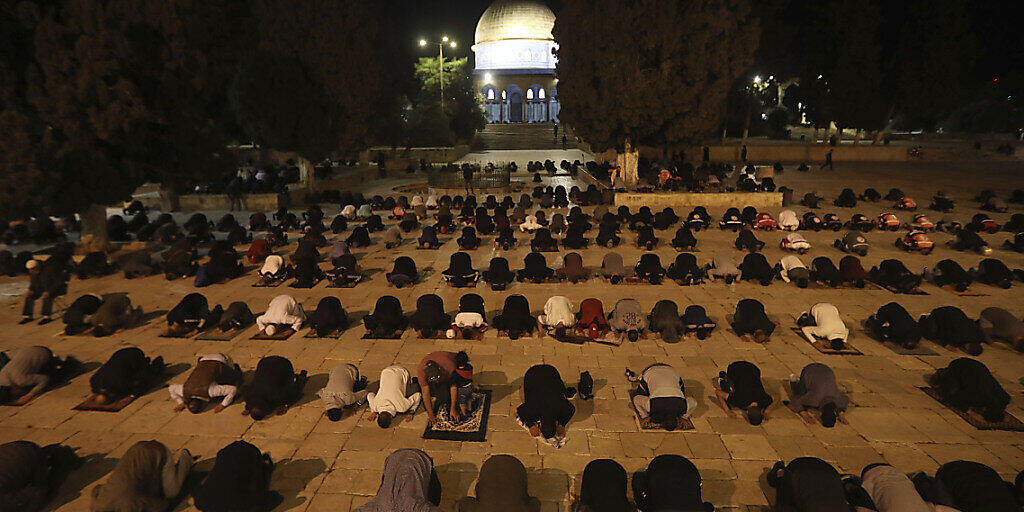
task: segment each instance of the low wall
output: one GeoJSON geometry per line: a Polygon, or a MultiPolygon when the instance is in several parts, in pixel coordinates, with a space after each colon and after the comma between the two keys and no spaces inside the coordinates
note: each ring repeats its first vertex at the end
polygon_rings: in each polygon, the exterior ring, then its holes
{"type": "MultiPolygon", "coordinates": [[[[200,194],[179,196],[180,212],[192,212],[214,210],[230,210],[230,202],[226,194],[200,194]]],[[[262,211],[276,211],[278,207],[278,194],[247,194],[242,198],[243,210],[262,211]]],[[[296,203],[293,196],[292,204],[296,203]]]]}
{"type": "Polygon", "coordinates": [[[642,206],[648,206],[654,211],[658,211],[666,207],[672,207],[678,215],[683,215],[690,209],[697,206],[704,206],[708,208],[723,209],[730,207],[742,208],[746,206],[753,206],[759,210],[777,208],[782,207],[782,193],[688,193],[672,192],[656,193],[615,193],[614,206],[628,206],[632,212],[642,206]],[[687,211],[681,211],[677,208],[685,208],[687,211]]]}
{"type": "MultiPolygon", "coordinates": [[[[765,145],[757,146],[747,144],[747,160],[751,162],[764,163],[779,163],[823,162],[829,149],[833,150],[833,161],[837,163],[846,162],[904,162],[910,160],[906,146],[844,145],[834,147],[820,144],[765,145]]],[[[738,145],[713,145],[709,146],[711,162],[740,162],[742,154],[742,147],[738,145]]],[[[642,157],[665,162],[667,157],[661,148],[643,147],[638,148],[642,157]]],[[[702,159],[703,146],[694,146],[685,149],[687,160],[697,163],[702,159]]],[[[600,163],[607,162],[615,162],[617,152],[611,150],[595,154],[595,160],[600,163]]]]}
{"type": "MultiPolygon", "coordinates": [[[[380,155],[385,156],[386,166],[388,160],[395,159],[397,164],[401,161],[407,161],[418,167],[419,159],[424,159],[428,163],[448,163],[456,161],[470,152],[470,145],[461,144],[451,147],[400,148],[380,147],[374,147],[360,153],[360,162],[367,163],[376,159],[380,155]]],[[[402,166],[400,170],[404,170],[406,166],[402,166]]]]}

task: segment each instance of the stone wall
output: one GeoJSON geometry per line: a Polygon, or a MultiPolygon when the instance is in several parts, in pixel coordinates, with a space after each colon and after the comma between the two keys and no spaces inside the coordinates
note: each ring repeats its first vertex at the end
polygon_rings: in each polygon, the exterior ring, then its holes
{"type": "Polygon", "coordinates": [[[439,163],[444,164],[456,161],[470,152],[469,144],[461,144],[453,147],[400,148],[380,147],[374,147],[360,153],[360,162],[367,163],[375,160],[380,154],[384,155],[386,168],[390,170],[404,170],[408,162],[418,166],[419,160],[424,159],[429,163],[435,164],[439,163]],[[400,165],[400,168],[396,167],[392,168],[391,165],[400,165]]]}
{"type": "Polygon", "coordinates": [[[782,193],[696,193],[664,192],[666,193],[616,193],[614,206],[628,206],[632,212],[646,205],[656,212],[666,207],[671,207],[675,210],[677,215],[685,215],[688,210],[698,206],[704,206],[710,209],[724,209],[730,207],[742,208],[746,206],[752,206],[760,210],[765,209],[778,208],[782,206],[782,193]]]}
{"type": "MultiPolygon", "coordinates": [[[[794,144],[792,145],[766,145],[762,146],[748,145],[747,160],[751,162],[763,163],[776,162],[795,164],[803,162],[811,163],[824,161],[825,155],[830,149],[834,150],[833,159],[835,163],[850,162],[904,162],[910,160],[906,146],[878,146],[866,145],[833,147],[819,144],[794,144]]],[[[737,162],[741,160],[742,147],[738,145],[709,145],[711,161],[716,162],[737,162]]],[[[666,158],[662,148],[640,147],[641,157],[662,161],[666,158]]],[[[703,146],[693,146],[685,150],[687,159],[698,163],[702,157],[703,146]]],[[[617,153],[613,150],[595,154],[595,160],[599,162],[616,162],[617,153]]]]}

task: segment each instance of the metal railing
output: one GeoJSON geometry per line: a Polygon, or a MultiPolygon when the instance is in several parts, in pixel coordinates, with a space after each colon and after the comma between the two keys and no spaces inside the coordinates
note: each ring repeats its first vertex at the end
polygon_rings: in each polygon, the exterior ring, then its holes
{"type": "MultiPolygon", "coordinates": [[[[473,187],[486,189],[503,187],[508,186],[511,180],[509,171],[504,169],[491,171],[479,171],[475,172],[472,180],[473,187]]],[[[466,184],[461,171],[431,171],[427,173],[428,187],[448,189],[465,188],[466,184]]]]}

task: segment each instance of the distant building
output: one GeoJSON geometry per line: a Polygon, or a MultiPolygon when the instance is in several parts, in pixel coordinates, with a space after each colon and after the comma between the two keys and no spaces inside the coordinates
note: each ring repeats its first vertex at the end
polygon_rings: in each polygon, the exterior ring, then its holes
{"type": "Polygon", "coordinates": [[[475,79],[483,100],[483,109],[488,122],[519,123],[557,122],[559,109],[555,75],[556,60],[553,50],[557,48],[552,35],[556,15],[542,2],[535,0],[497,0],[484,13],[477,24],[473,49],[475,56],[475,79]]]}

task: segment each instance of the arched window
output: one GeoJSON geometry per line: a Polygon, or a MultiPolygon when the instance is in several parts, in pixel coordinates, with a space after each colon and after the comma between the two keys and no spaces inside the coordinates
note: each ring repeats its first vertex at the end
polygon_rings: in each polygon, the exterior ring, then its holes
{"type": "Polygon", "coordinates": [[[503,100],[507,99],[507,95],[505,90],[504,89],[501,93],[501,96],[503,100]]]}
{"type": "Polygon", "coordinates": [[[527,96],[525,97],[529,100],[535,99],[534,98],[534,96],[532,88],[527,91],[527,96]]]}
{"type": "Polygon", "coordinates": [[[493,89],[489,89],[487,93],[487,99],[490,100],[494,100],[495,98],[494,90],[493,89]]]}
{"type": "Polygon", "coordinates": [[[542,88],[540,88],[538,92],[538,98],[542,100],[545,99],[545,90],[542,88]]]}

